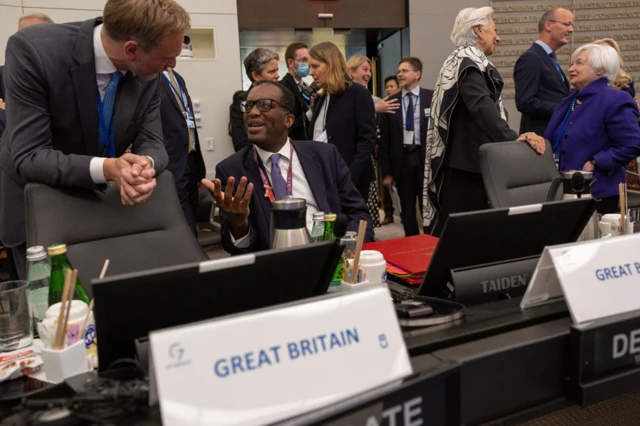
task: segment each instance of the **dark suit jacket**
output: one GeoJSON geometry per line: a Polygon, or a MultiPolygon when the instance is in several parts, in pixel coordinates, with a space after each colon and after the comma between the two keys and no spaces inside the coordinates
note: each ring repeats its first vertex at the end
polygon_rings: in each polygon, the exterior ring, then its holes
{"type": "Polygon", "coordinates": [[[517,140],[518,135],[515,131],[511,130],[505,120],[501,118],[498,105],[503,86],[502,79],[495,68],[490,67],[484,73],[475,67],[468,67],[465,76],[458,82],[459,98],[451,115],[445,160],[445,164],[452,168],[474,173],[480,173],[479,147],[486,143],[509,141],[517,140]]]}
{"type": "MultiPolygon", "coordinates": [[[[391,175],[397,183],[400,179],[401,173],[404,138],[404,128],[402,107],[393,114],[380,114],[380,143],[379,154],[383,177],[391,175]]],[[[424,161],[426,153],[426,137],[429,118],[424,109],[430,109],[432,100],[433,91],[421,88],[420,91],[420,144],[422,160],[424,161]]],[[[397,99],[399,104],[402,105],[402,91],[390,98],[390,100],[397,99]]]]}
{"type": "Polygon", "coordinates": [[[520,128],[520,134],[527,132],[533,132],[541,136],[544,134],[555,107],[569,92],[569,79],[564,75],[564,82],[551,58],[540,45],[535,43],[521,55],[517,61],[514,69],[515,95],[517,110],[522,113],[520,128]]]}
{"type": "MultiPolygon", "coordinates": [[[[331,95],[327,111],[326,124],[328,143],[335,145],[344,160],[349,167],[352,179],[357,188],[363,188],[376,178],[371,157],[376,141],[377,130],[374,105],[372,97],[368,90],[362,86],[354,83],[350,86],[340,95],[331,95]]],[[[315,101],[314,113],[308,129],[309,139],[313,139],[313,132],[314,126],[324,102],[324,96],[318,96],[315,101]]]]}
{"type": "MultiPolygon", "coordinates": [[[[360,219],[367,220],[368,226],[365,241],[373,241],[374,235],[371,220],[362,197],[351,181],[347,166],[333,146],[312,141],[292,141],[294,148],[320,211],[346,214],[349,219],[348,230],[357,231],[360,219]]],[[[226,214],[221,210],[222,230],[222,244],[229,253],[236,254],[269,249],[270,245],[270,230],[271,204],[268,198],[264,196],[265,190],[259,172],[258,166],[253,156],[253,144],[219,163],[216,169],[216,177],[220,179],[224,187],[229,176],[235,177],[236,187],[242,176],[246,176],[249,182],[255,184],[250,203],[250,211],[249,222],[251,229],[250,246],[246,249],[239,249],[232,243],[226,214]]]]}
{"type": "Polygon", "coordinates": [[[580,102],[571,114],[566,125],[564,135],[558,148],[560,154],[559,171],[581,170],[585,163],[592,159],[596,161],[594,174],[595,182],[592,186],[592,194],[596,199],[618,195],[618,184],[626,182],[625,167],[631,160],[640,156],[640,128],[638,124],[638,106],[628,93],[609,87],[606,78],[601,78],[587,85],[582,91],[573,90],[567,98],[563,99],[557,107],[548,126],[545,138],[555,143],[559,128],[575,96],[580,102]]]}
{"type": "Polygon", "coordinates": [[[291,74],[287,73],[280,82],[285,87],[291,91],[295,99],[295,107],[293,113],[295,117],[295,121],[289,132],[289,138],[296,140],[307,140],[307,130],[309,122],[306,116],[308,109],[301,92],[294,78],[291,74]]]}
{"type": "MultiPolygon", "coordinates": [[[[98,92],[96,79],[93,40],[94,27],[102,22],[99,18],[77,23],[31,26],[11,36],[7,45],[4,75],[7,110],[7,125],[0,143],[0,240],[10,247],[23,243],[26,239],[23,187],[29,182],[38,182],[53,186],[100,188],[92,180],[89,167],[91,159],[102,154],[98,150],[98,92]]],[[[167,165],[167,154],[164,147],[160,117],[160,99],[158,79],[148,80],[128,72],[120,81],[114,113],[116,157],[122,155],[131,144],[133,153],[152,157],[157,174],[162,172],[167,165]]]]}
{"type": "Polygon", "coordinates": [[[233,146],[236,153],[245,147],[250,145],[246,131],[244,121],[244,115],[241,110],[241,103],[247,100],[248,91],[241,92],[235,92],[232,104],[230,108],[230,129],[233,146]]]}
{"type": "MultiPolygon", "coordinates": [[[[179,182],[182,178],[187,166],[189,136],[186,121],[182,113],[182,106],[179,105],[173,92],[169,81],[164,75],[160,75],[159,79],[162,87],[161,92],[161,116],[164,140],[164,144],[168,155],[168,163],[166,168],[173,174],[175,182],[179,182]]],[[[194,153],[198,165],[197,176],[199,181],[205,177],[206,170],[201,151],[197,129],[195,129],[195,149],[194,153]]],[[[174,71],[174,74],[186,95],[189,109],[193,112],[193,106],[184,80],[181,75],[174,71]]]]}

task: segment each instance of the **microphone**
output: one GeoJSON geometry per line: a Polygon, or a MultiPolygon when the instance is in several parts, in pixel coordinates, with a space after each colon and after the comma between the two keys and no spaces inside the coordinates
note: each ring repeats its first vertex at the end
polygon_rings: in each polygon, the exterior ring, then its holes
{"type": "Polygon", "coordinates": [[[311,99],[316,93],[318,89],[315,83],[316,82],[314,82],[309,85],[302,91],[302,95],[306,102],[309,103],[311,99]]]}
{"type": "Polygon", "coordinates": [[[580,198],[581,194],[584,192],[585,188],[585,179],[582,173],[578,172],[575,172],[572,177],[571,180],[571,186],[572,190],[576,193],[578,198],[580,198]]]}
{"type": "Polygon", "coordinates": [[[344,214],[338,214],[336,220],[334,224],[334,236],[337,242],[344,237],[347,231],[348,221],[348,217],[344,214]]]}

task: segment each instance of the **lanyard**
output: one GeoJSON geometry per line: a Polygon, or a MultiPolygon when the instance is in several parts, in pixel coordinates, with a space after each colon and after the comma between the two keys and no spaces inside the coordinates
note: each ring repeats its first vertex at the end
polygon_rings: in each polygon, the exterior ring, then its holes
{"type": "MultiPolygon", "coordinates": [[[[265,197],[268,197],[271,203],[275,200],[275,196],[271,185],[265,173],[260,165],[258,158],[257,151],[254,145],[253,155],[254,153],[254,160],[258,166],[262,181],[265,188],[265,197]]],[[[289,164],[287,172],[286,191],[286,196],[292,196],[292,166],[293,158],[292,158],[294,150],[293,145],[290,140],[290,151],[289,164]]]]}
{"type": "Polygon", "coordinates": [[[171,89],[176,95],[179,99],[184,111],[189,111],[189,109],[186,100],[186,95],[185,97],[184,91],[180,83],[176,77],[175,79],[176,83],[177,83],[180,90],[180,92],[177,91],[172,83],[170,78],[165,74],[163,72],[163,74],[168,81],[171,89]]]}
{"type": "MultiPolygon", "coordinates": [[[[406,96],[407,95],[403,96],[403,101],[402,103],[404,111],[405,119],[405,129],[406,127],[406,121],[409,120],[413,124],[417,107],[417,103],[419,102],[420,95],[415,95],[416,99],[414,103],[414,115],[410,117],[410,118],[406,116],[407,114],[408,106],[405,102],[406,96]]],[[[411,93],[413,92],[409,92],[407,93],[411,93]]]]}
{"type": "Polygon", "coordinates": [[[105,121],[104,114],[104,109],[103,102],[101,98],[100,91],[98,90],[99,130],[103,140],[107,147],[108,158],[115,158],[115,147],[114,124],[113,126],[114,118],[113,112],[111,121],[108,126],[105,121]]]}
{"type": "Polygon", "coordinates": [[[328,112],[329,96],[331,95],[327,95],[324,101],[324,105],[323,106],[324,110],[323,119],[323,132],[327,131],[326,130],[327,110],[328,112]]]}
{"type": "Polygon", "coordinates": [[[553,150],[554,152],[558,151],[563,135],[564,135],[567,121],[573,109],[576,102],[577,94],[572,101],[559,127],[556,136],[553,146],[553,150]]]}

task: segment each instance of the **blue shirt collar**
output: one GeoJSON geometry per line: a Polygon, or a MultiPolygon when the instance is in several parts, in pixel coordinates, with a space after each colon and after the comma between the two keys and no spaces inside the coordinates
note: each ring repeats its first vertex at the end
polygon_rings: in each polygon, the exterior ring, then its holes
{"type": "Polygon", "coordinates": [[[540,40],[536,40],[535,43],[542,47],[548,55],[552,53],[553,51],[548,45],[540,40]]]}

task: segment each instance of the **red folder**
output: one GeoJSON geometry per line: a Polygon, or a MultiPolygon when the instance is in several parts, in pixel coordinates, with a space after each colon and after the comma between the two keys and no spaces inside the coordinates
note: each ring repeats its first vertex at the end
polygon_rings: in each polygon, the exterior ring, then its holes
{"type": "Polygon", "coordinates": [[[430,235],[423,235],[414,236],[364,244],[362,249],[369,250],[376,250],[382,253],[386,261],[408,272],[413,276],[422,276],[426,271],[439,239],[430,235]]]}

